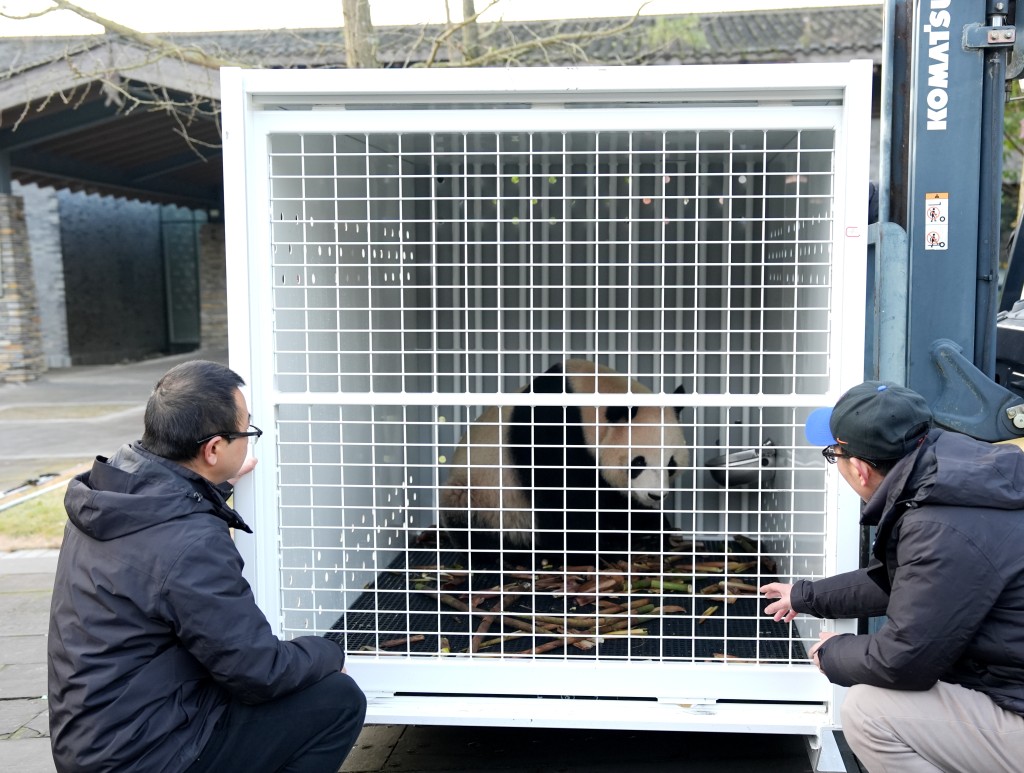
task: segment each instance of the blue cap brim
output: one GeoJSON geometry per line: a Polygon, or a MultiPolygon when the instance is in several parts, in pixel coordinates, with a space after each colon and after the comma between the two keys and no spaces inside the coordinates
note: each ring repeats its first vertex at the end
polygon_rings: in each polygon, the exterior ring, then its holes
{"type": "Polygon", "coordinates": [[[823,447],[837,444],[829,425],[833,408],[820,408],[813,411],[809,416],[805,424],[805,435],[808,442],[813,446],[823,447]]]}

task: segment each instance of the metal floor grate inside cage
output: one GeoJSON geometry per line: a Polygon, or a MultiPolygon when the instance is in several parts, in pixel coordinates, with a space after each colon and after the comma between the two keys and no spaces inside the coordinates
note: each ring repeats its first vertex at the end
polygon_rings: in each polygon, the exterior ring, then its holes
{"type": "Polygon", "coordinates": [[[635,554],[632,563],[607,563],[599,572],[590,567],[544,567],[536,571],[515,570],[467,572],[465,553],[416,548],[400,555],[336,622],[327,636],[350,651],[432,656],[468,654],[478,656],[631,659],[655,659],[694,661],[790,661],[803,657],[803,644],[791,635],[790,628],[763,616],[764,599],[751,595],[753,587],[776,579],[762,570],[773,563],[770,558],[745,553],[743,544],[733,541],[701,543],[694,552],[635,554]]]}

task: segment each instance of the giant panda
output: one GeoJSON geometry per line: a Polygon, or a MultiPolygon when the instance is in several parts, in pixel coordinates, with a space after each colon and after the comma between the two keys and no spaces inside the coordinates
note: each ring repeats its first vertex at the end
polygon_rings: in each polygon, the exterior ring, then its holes
{"type": "Polygon", "coordinates": [[[453,455],[448,477],[439,494],[440,527],[456,547],[493,559],[501,549],[508,564],[523,565],[539,555],[557,563],[595,565],[600,557],[625,553],[630,547],[630,531],[660,532],[664,521],[659,509],[674,479],[689,459],[678,409],[664,407],[630,406],[629,394],[651,394],[649,389],[606,366],[574,358],[554,365],[520,390],[540,395],[565,395],[557,404],[539,400],[533,405],[493,407],[481,414],[463,435],[453,455]],[[602,407],[573,405],[572,394],[609,395],[602,407]]]}

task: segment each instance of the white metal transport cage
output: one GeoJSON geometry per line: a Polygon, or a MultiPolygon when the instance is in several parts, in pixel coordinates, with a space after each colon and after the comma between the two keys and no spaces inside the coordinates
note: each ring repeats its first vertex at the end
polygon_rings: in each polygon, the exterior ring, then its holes
{"type": "Polygon", "coordinates": [[[775,732],[830,738],[841,696],[806,659],[823,623],[804,617],[789,625],[766,618],[757,587],[776,578],[820,577],[858,565],[857,503],[802,435],[805,417],[863,378],[871,64],[397,71],[223,71],[231,364],[250,384],[252,418],[266,429],[260,466],[237,496],[256,533],[238,540],[257,599],[281,636],[325,635],[347,649],[349,669],[370,697],[370,722],[775,732]]]}

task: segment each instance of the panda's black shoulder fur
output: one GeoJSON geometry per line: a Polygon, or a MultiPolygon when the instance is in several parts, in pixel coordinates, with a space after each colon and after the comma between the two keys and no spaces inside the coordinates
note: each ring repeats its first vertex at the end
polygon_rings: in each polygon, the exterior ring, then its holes
{"type": "MultiPolygon", "coordinates": [[[[509,454],[519,482],[535,513],[539,550],[593,550],[598,513],[629,509],[629,499],[605,482],[597,468],[597,461],[586,443],[579,406],[516,406],[512,411],[508,428],[509,454]]],[[[523,391],[541,394],[572,394],[572,378],[559,362],[532,381],[523,391]]]]}
{"type": "MultiPolygon", "coordinates": [[[[540,405],[536,406],[516,406],[512,411],[509,428],[510,456],[513,463],[518,469],[521,484],[528,490],[535,486],[546,489],[533,494],[533,507],[564,507],[564,491],[547,490],[549,486],[562,490],[576,478],[583,478],[593,487],[594,474],[586,472],[584,468],[594,469],[595,461],[586,446],[578,407],[567,406],[540,405]]],[[[524,392],[555,394],[571,393],[571,380],[565,373],[561,363],[557,363],[527,385],[524,392]]]]}
{"type": "MultiPolygon", "coordinates": [[[[593,487],[596,461],[586,445],[579,408],[575,406],[542,406],[516,406],[512,411],[509,433],[511,459],[519,469],[524,487],[563,487],[577,485],[593,487]]],[[[569,394],[573,393],[571,377],[565,373],[562,363],[556,363],[543,374],[537,377],[525,388],[525,392],[553,394],[569,394]]],[[[564,502],[564,496],[559,492],[541,492],[555,496],[564,502]]],[[[534,507],[539,506],[535,496],[534,507]]]]}
{"type": "Polygon", "coordinates": [[[563,363],[559,362],[548,368],[544,373],[537,377],[526,387],[525,391],[536,393],[555,393],[572,392],[571,380],[566,377],[563,363]]]}

